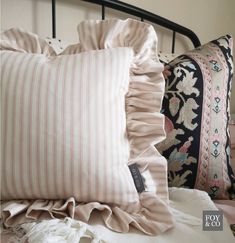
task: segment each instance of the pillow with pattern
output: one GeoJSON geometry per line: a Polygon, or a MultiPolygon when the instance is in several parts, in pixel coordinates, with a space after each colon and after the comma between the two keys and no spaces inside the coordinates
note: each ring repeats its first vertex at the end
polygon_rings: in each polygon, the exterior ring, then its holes
{"type": "Polygon", "coordinates": [[[227,35],[210,42],[183,55],[180,55],[165,66],[164,75],[166,79],[166,87],[162,111],[165,115],[165,129],[168,137],[161,143],[157,147],[168,160],[168,176],[169,186],[194,188],[206,191],[213,198],[217,198],[226,199],[235,197],[235,178],[230,163],[229,129],[228,127],[230,104],[231,84],[233,72],[232,44],[232,37],[227,35]]]}

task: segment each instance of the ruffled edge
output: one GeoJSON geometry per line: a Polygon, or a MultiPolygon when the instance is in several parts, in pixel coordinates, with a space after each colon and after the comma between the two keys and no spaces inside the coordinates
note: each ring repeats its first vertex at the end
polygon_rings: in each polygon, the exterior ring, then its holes
{"type": "Polygon", "coordinates": [[[84,51],[104,49],[119,47],[132,47],[134,52],[134,59],[131,68],[129,90],[126,96],[127,128],[131,149],[131,158],[138,156],[151,145],[157,144],[165,139],[166,136],[164,128],[164,115],[160,113],[165,89],[165,83],[163,75],[164,66],[160,62],[156,54],[157,52],[157,42],[158,40],[154,28],[149,24],[130,19],[125,20],[109,19],[110,20],[102,21],[92,20],[83,22],[78,26],[78,30],[80,41],[80,50],[84,51]]]}
{"type": "Polygon", "coordinates": [[[2,32],[1,35],[0,46],[0,50],[14,51],[15,52],[44,54],[46,56],[54,56],[56,55],[56,51],[48,44],[46,40],[39,38],[39,36],[30,32],[28,32],[19,28],[12,28],[10,29],[2,32]]]}
{"type": "MultiPolygon", "coordinates": [[[[66,54],[74,54],[86,51],[119,47],[132,47],[135,53],[133,63],[130,72],[130,82],[129,91],[126,96],[127,132],[130,143],[131,153],[128,164],[136,163],[144,179],[145,187],[145,191],[139,194],[139,203],[120,206],[108,205],[96,202],[92,202],[84,204],[77,204],[73,197],[66,200],[15,200],[2,203],[2,219],[7,227],[22,223],[51,218],[71,217],[88,223],[93,211],[98,210],[106,226],[114,231],[123,232],[128,232],[131,225],[146,234],[153,235],[159,234],[167,230],[173,226],[173,221],[170,209],[168,203],[168,198],[166,162],[165,158],[159,154],[153,144],[159,143],[165,138],[164,125],[164,116],[160,114],[160,110],[164,92],[164,80],[162,75],[163,65],[156,58],[157,37],[152,25],[129,19],[124,21],[120,20],[113,19],[104,21],[87,21],[80,24],[78,28],[80,40],[80,44],[68,47],[61,55],[66,54]],[[134,205],[138,210],[133,209],[134,205]]],[[[38,44],[34,45],[25,52],[43,53],[47,55],[56,55],[53,49],[47,43],[42,41],[34,36],[34,41],[38,40],[38,44]]],[[[25,47],[24,43],[18,43],[19,47],[14,46],[13,51],[22,51],[25,47]]],[[[4,44],[5,48],[9,48],[4,44]]]]}

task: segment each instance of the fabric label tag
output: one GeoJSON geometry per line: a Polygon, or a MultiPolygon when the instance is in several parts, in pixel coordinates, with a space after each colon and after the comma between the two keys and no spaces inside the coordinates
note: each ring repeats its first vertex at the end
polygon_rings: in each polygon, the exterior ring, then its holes
{"type": "Polygon", "coordinates": [[[203,213],[203,231],[222,231],[223,229],[223,213],[222,211],[214,210],[204,210],[203,213]]]}
{"type": "Polygon", "coordinates": [[[129,168],[133,178],[136,189],[138,193],[140,193],[144,191],[145,189],[143,179],[139,170],[137,164],[133,164],[129,165],[129,168]]]}

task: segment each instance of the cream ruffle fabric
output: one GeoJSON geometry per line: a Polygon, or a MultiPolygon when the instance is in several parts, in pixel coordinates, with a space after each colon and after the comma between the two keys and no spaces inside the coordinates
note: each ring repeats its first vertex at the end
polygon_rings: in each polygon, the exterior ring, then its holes
{"type": "MultiPolygon", "coordinates": [[[[133,226],[146,234],[153,235],[159,234],[171,228],[173,224],[172,216],[169,208],[168,201],[166,162],[165,158],[159,154],[153,145],[160,142],[165,138],[164,125],[164,117],[160,114],[160,110],[164,91],[164,80],[162,75],[163,67],[155,56],[157,44],[157,38],[152,25],[129,19],[125,21],[112,19],[104,21],[89,21],[81,23],[78,28],[80,44],[68,47],[62,54],[68,54],[93,50],[106,49],[118,47],[132,47],[135,53],[130,72],[130,80],[129,91],[126,96],[127,134],[130,142],[131,152],[130,159],[128,164],[136,163],[138,166],[144,179],[145,187],[145,191],[139,194],[139,202],[132,203],[128,205],[108,205],[104,203],[97,202],[77,203],[73,197],[63,200],[15,200],[2,203],[2,218],[6,226],[11,226],[27,222],[49,218],[71,217],[88,223],[90,216],[94,210],[98,210],[107,227],[115,231],[122,232],[128,232],[130,226],[133,226]]],[[[40,47],[40,41],[34,46],[39,53],[43,49],[48,53],[53,53],[50,48],[40,47]]]]}
{"type": "Polygon", "coordinates": [[[33,53],[42,54],[45,56],[55,56],[56,54],[55,50],[44,40],[38,37],[39,36],[30,32],[27,32],[21,29],[18,29],[12,28],[1,33],[1,35],[0,50],[4,50],[20,52],[25,53],[33,53]]]}

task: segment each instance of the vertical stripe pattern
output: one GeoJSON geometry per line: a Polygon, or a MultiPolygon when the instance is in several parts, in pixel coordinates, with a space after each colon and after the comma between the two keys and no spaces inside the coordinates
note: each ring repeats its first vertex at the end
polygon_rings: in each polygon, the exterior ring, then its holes
{"type": "MultiPolygon", "coordinates": [[[[128,77],[130,63],[132,59],[132,50],[128,48],[118,48],[110,50],[88,52],[70,56],[66,55],[57,57],[46,58],[42,55],[36,55],[14,52],[2,51],[2,60],[4,64],[2,84],[3,90],[3,141],[4,161],[2,171],[3,176],[2,199],[61,199],[73,196],[79,201],[120,202],[121,195],[114,196],[112,192],[113,184],[113,165],[119,164],[123,166],[128,160],[129,156],[126,152],[126,144],[117,137],[122,137],[123,130],[117,131],[111,123],[113,114],[112,110],[119,110],[119,115],[115,117],[116,122],[125,126],[124,97],[129,81],[128,77]],[[112,69],[117,69],[118,77],[112,75],[112,69]],[[97,97],[102,98],[103,102],[97,103],[97,97]],[[121,157],[114,156],[113,153],[121,155],[121,157]],[[96,120],[99,115],[102,121],[96,120]],[[97,76],[95,70],[100,70],[97,76]],[[97,150],[99,154],[97,159],[97,150]]],[[[115,179],[120,180],[120,185],[127,183],[133,188],[133,180],[122,182],[124,176],[116,175],[115,179]]],[[[124,187],[118,192],[124,195],[128,194],[124,187]]],[[[127,167],[125,172],[129,177],[129,171],[127,167]]],[[[135,200],[139,197],[136,193],[135,200]]]]}

